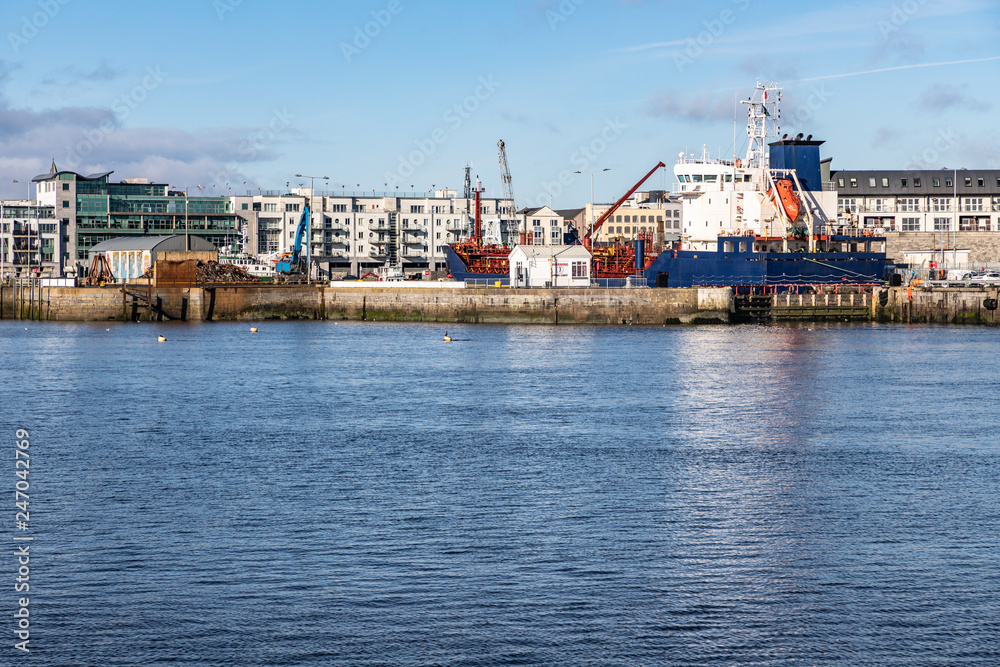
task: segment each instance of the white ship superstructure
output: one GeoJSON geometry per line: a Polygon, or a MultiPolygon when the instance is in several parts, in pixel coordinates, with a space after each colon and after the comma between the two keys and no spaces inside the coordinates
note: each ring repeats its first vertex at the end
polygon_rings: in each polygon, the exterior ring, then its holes
{"type": "MultiPolygon", "coordinates": [[[[823,192],[823,183],[808,183],[812,190],[804,188],[794,168],[772,168],[768,140],[779,136],[781,90],[772,85],[757,82],[754,96],[741,102],[748,107],[747,135],[749,142],[745,158],[713,159],[704,148],[700,157],[682,152],[673,170],[677,181],[672,188],[673,193],[682,196],[683,209],[682,244],[687,249],[715,251],[719,235],[757,236],[757,250],[775,249],[786,250],[789,237],[806,237],[811,240],[815,231],[836,217],[837,197],[835,192],[823,192]],[[791,218],[784,207],[775,203],[776,182],[782,179],[793,181],[802,212],[791,218]]],[[[779,144],[819,145],[800,135],[792,140],[785,136],[779,144]]]]}

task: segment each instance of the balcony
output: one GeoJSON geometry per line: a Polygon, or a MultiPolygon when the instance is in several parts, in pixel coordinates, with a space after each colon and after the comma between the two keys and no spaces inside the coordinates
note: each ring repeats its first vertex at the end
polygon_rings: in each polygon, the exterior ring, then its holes
{"type": "Polygon", "coordinates": [[[470,225],[460,220],[454,221],[446,223],[446,228],[449,232],[468,233],[470,225]]]}

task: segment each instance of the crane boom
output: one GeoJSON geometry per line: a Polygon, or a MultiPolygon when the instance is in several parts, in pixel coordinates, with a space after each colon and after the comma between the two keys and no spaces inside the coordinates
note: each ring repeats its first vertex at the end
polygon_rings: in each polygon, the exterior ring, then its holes
{"type": "Polygon", "coordinates": [[[621,205],[627,199],[654,173],[659,169],[667,166],[661,161],[640,180],[597,220],[591,229],[588,231],[583,240],[583,245],[590,251],[592,243],[591,238],[600,228],[606,221],[621,205]]]}
{"type": "Polygon", "coordinates": [[[301,217],[297,227],[295,242],[291,253],[285,253],[275,266],[278,273],[295,273],[301,270],[300,264],[303,238],[306,234],[306,230],[310,216],[310,206],[307,200],[304,205],[301,217]]]}
{"type": "MultiPolygon", "coordinates": [[[[510,221],[507,226],[509,236],[513,226],[520,227],[517,224],[517,211],[515,202],[511,176],[504,142],[502,139],[498,141],[499,159],[501,170],[502,192],[504,200],[509,201],[511,209],[510,221]]],[[[520,243],[525,244],[524,232],[521,232],[520,243]]],[[[501,214],[501,220],[505,219],[501,214]]]]}

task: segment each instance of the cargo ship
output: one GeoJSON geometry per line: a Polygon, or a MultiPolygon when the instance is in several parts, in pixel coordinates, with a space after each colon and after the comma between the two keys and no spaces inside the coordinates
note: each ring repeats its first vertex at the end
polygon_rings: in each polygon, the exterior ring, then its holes
{"type": "MultiPolygon", "coordinates": [[[[672,193],[683,200],[681,239],[667,248],[650,247],[650,239],[638,239],[631,244],[591,245],[590,239],[603,223],[662,163],[656,166],[598,220],[582,241],[592,254],[592,281],[602,286],[687,287],[705,285],[780,291],[811,285],[882,283],[886,278],[885,237],[837,222],[837,192],[824,188],[823,170],[830,166],[819,158],[821,142],[809,137],[779,135],[781,90],[772,84],[757,82],[753,94],[746,100],[748,149],[744,158],[712,159],[704,149],[700,157],[681,153],[675,166],[672,193]]],[[[448,246],[448,266],[454,278],[474,283],[508,285],[510,246],[476,244],[476,235],[469,242],[448,246]]]]}

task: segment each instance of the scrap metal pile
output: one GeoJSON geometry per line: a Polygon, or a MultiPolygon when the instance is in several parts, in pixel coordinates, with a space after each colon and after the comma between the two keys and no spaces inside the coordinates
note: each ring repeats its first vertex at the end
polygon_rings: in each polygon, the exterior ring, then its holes
{"type": "Polygon", "coordinates": [[[199,283],[255,283],[259,282],[258,278],[254,276],[238,265],[221,263],[214,261],[205,262],[203,261],[198,261],[197,266],[197,279],[199,283]]]}

